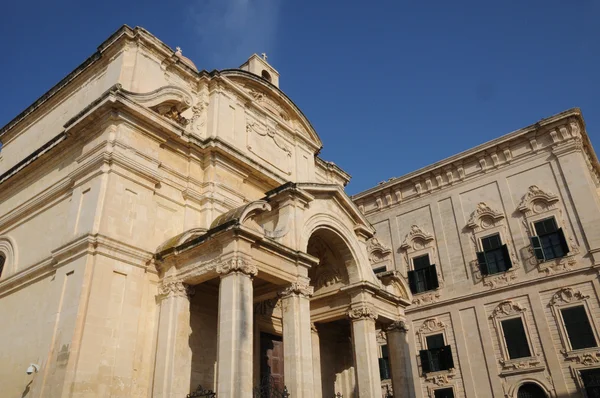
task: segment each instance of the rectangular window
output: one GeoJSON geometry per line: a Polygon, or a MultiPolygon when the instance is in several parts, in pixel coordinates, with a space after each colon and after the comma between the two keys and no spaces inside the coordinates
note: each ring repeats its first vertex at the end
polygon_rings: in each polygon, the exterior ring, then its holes
{"type": "Polygon", "coordinates": [[[581,370],[580,373],[586,394],[588,398],[600,398],[600,368],[595,368],[597,369],[581,370]]]}
{"type": "Polygon", "coordinates": [[[503,245],[499,234],[495,234],[481,239],[483,251],[477,253],[477,258],[482,275],[490,275],[504,272],[513,267],[512,265],[507,245],[503,245]]]}
{"type": "Polygon", "coordinates": [[[434,398],[454,398],[453,388],[444,388],[442,389],[438,389],[434,391],[434,398]]]}
{"type": "Polygon", "coordinates": [[[389,379],[391,378],[389,362],[389,352],[388,347],[387,345],[383,345],[382,347],[381,345],[381,357],[377,360],[379,360],[379,366],[380,376],[381,380],[389,379]]]}
{"type": "Polygon", "coordinates": [[[563,230],[557,226],[556,220],[553,217],[533,223],[537,236],[531,237],[531,242],[536,256],[538,260],[545,261],[563,257],[568,254],[569,249],[563,230]]]}
{"type": "Polygon", "coordinates": [[[452,369],[454,366],[451,347],[448,345],[444,345],[444,339],[443,334],[429,335],[426,338],[427,349],[420,351],[421,364],[424,373],[433,372],[452,369]]]}
{"type": "Polygon", "coordinates": [[[414,269],[408,272],[409,285],[413,293],[418,293],[435,289],[439,287],[437,275],[436,264],[430,264],[429,255],[426,254],[412,259],[414,269]]]}
{"type": "Polygon", "coordinates": [[[566,329],[571,346],[573,350],[594,347],[598,346],[595,337],[585,309],[583,305],[561,309],[562,318],[566,329]]]}
{"type": "Polygon", "coordinates": [[[522,319],[520,317],[501,321],[502,328],[510,360],[513,359],[526,357],[530,357],[531,355],[522,319]]]}
{"type": "Polygon", "coordinates": [[[374,268],[373,271],[375,274],[382,273],[387,271],[387,269],[384,265],[383,267],[374,268]]]}

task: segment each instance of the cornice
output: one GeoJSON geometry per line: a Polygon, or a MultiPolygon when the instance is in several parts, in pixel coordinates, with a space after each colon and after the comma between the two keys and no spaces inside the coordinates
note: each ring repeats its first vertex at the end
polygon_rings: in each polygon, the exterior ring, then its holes
{"type": "Polygon", "coordinates": [[[10,276],[0,282],[0,297],[26,284],[31,283],[32,279],[41,278],[53,272],[58,268],[69,263],[75,259],[83,255],[102,255],[128,264],[145,270],[145,272],[157,274],[156,270],[149,266],[153,257],[153,253],[126,244],[101,234],[85,234],[77,237],[51,251],[50,256],[10,276]]]}
{"type": "MultiPolygon", "coordinates": [[[[358,203],[362,203],[366,200],[377,200],[379,209],[372,209],[366,213],[371,213],[388,208],[390,204],[394,205],[465,182],[489,172],[500,169],[543,151],[552,151],[558,148],[558,144],[583,138],[586,147],[590,148],[589,139],[585,133],[585,123],[578,108],[574,108],[544,119],[537,123],[513,132],[413,172],[401,177],[391,179],[372,188],[352,196],[353,200],[358,203]],[[510,146],[524,140],[528,141],[531,149],[527,152],[514,157],[510,146]],[[543,148],[539,147],[539,136],[552,135],[552,144],[543,148]],[[415,193],[404,198],[398,196],[402,187],[413,186],[415,193]],[[479,164],[479,170],[466,176],[464,166],[471,163],[479,164]],[[383,203],[384,198],[387,203],[383,203]]],[[[592,149],[590,156],[596,168],[600,168],[592,149]]]]}

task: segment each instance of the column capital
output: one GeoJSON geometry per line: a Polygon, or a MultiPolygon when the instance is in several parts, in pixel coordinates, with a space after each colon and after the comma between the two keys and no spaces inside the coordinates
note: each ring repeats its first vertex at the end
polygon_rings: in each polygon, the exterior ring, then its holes
{"type": "Polygon", "coordinates": [[[406,333],[410,330],[409,329],[404,320],[397,320],[386,327],[386,332],[397,332],[406,333]]]}
{"type": "Polygon", "coordinates": [[[289,297],[293,295],[301,296],[307,298],[311,297],[314,291],[313,287],[309,285],[309,280],[298,280],[293,282],[289,285],[279,292],[279,297],[284,298],[289,297]]]}
{"type": "Polygon", "coordinates": [[[256,266],[248,262],[247,260],[240,257],[234,257],[230,259],[225,261],[218,264],[216,268],[216,272],[222,276],[224,276],[233,272],[237,272],[242,273],[250,277],[254,277],[259,272],[256,266]]]}
{"type": "Polygon", "coordinates": [[[377,316],[374,306],[371,304],[362,304],[362,305],[350,309],[347,313],[348,316],[352,321],[364,319],[376,320],[377,316]]]}
{"type": "Polygon", "coordinates": [[[177,297],[189,298],[189,296],[193,295],[195,291],[193,287],[180,281],[164,281],[159,284],[158,288],[159,292],[158,296],[161,300],[166,298],[177,297]]]}

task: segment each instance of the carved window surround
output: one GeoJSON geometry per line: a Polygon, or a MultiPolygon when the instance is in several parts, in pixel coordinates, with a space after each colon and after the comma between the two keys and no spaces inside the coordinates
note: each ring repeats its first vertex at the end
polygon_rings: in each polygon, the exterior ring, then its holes
{"type": "Polygon", "coordinates": [[[440,297],[440,291],[444,286],[444,281],[440,263],[437,254],[434,236],[416,225],[412,225],[410,231],[405,237],[400,247],[406,266],[407,271],[413,270],[414,268],[412,259],[428,254],[431,264],[435,264],[439,287],[434,290],[413,294],[413,298],[412,305],[426,304],[436,302],[440,297]]]}
{"type": "Polygon", "coordinates": [[[575,242],[573,237],[568,231],[567,225],[562,212],[558,205],[559,199],[558,195],[551,192],[542,190],[536,184],[529,187],[527,194],[523,196],[517,209],[523,216],[522,222],[529,237],[537,236],[534,225],[536,222],[553,217],[557,224],[558,228],[562,228],[564,234],[570,249],[569,255],[564,257],[541,262],[536,257],[530,242],[527,248],[529,256],[527,262],[533,266],[537,266],[539,272],[544,272],[548,275],[558,271],[571,269],[576,263],[575,256],[580,253],[579,247],[575,242]]]}
{"type": "Polygon", "coordinates": [[[585,295],[580,292],[569,287],[558,290],[552,297],[549,304],[551,308],[553,316],[555,320],[563,348],[560,351],[563,355],[566,361],[574,362],[576,365],[585,366],[600,364],[600,347],[593,347],[573,350],[563,321],[561,310],[564,309],[577,306],[583,306],[597,343],[600,341],[597,328],[590,310],[589,300],[590,296],[585,295]]]}
{"type": "Polygon", "coordinates": [[[448,326],[443,322],[438,320],[436,317],[426,319],[416,333],[419,340],[421,344],[422,349],[427,349],[427,342],[426,340],[427,336],[443,333],[445,345],[448,340],[446,331],[448,326]]]}
{"type": "Polygon", "coordinates": [[[372,237],[367,243],[367,249],[369,256],[369,260],[373,269],[386,266],[386,270],[391,270],[391,262],[390,262],[392,250],[385,246],[375,237],[372,237]]]}
{"type": "Polygon", "coordinates": [[[427,393],[429,398],[435,398],[435,391],[442,389],[452,388],[454,396],[457,397],[459,396],[455,385],[453,379],[457,374],[453,372],[443,371],[428,374],[424,381],[432,384],[427,386],[427,393]]]}
{"type": "Polygon", "coordinates": [[[502,369],[500,375],[505,376],[523,373],[541,371],[546,368],[540,354],[535,352],[534,348],[531,341],[531,335],[529,326],[525,316],[526,308],[517,302],[506,300],[499,303],[492,312],[489,317],[493,323],[499,343],[501,353],[501,357],[498,361],[502,369]],[[510,358],[501,323],[502,321],[519,318],[522,322],[525,332],[529,351],[532,355],[528,357],[513,359],[510,358]]]}
{"type": "Polygon", "coordinates": [[[482,275],[478,262],[476,258],[470,262],[475,281],[481,281],[483,285],[491,288],[508,285],[517,278],[517,271],[520,267],[519,262],[510,239],[511,236],[507,227],[504,214],[492,208],[484,202],[480,202],[475,210],[471,215],[466,227],[472,232],[471,239],[475,253],[483,251],[481,239],[499,233],[502,243],[507,245],[512,263],[512,268],[508,269],[507,271],[490,275],[482,275]]]}
{"type": "MultiPolygon", "coordinates": [[[[448,345],[448,338],[447,331],[448,325],[434,317],[426,319],[416,333],[417,337],[421,344],[421,349],[428,349],[427,342],[427,337],[432,335],[443,334],[444,344],[448,345]]],[[[449,387],[454,387],[451,383],[452,378],[456,377],[456,372],[454,368],[449,370],[444,370],[433,372],[423,373],[422,378],[423,376],[425,382],[433,384],[436,386],[448,388],[449,387]]],[[[428,386],[428,391],[431,397],[433,397],[432,393],[436,388],[433,386],[428,386]]]]}

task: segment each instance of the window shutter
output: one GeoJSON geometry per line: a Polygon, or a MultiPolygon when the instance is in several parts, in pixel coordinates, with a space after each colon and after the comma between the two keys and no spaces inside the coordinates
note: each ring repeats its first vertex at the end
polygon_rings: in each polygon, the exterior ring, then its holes
{"type": "Polygon", "coordinates": [[[562,228],[559,228],[557,231],[562,249],[563,249],[564,255],[568,254],[570,250],[569,246],[566,240],[566,238],[564,232],[562,228]]]}
{"type": "Polygon", "coordinates": [[[532,236],[530,239],[536,258],[541,261],[545,261],[545,259],[544,252],[542,247],[541,242],[538,236],[532,236]]]}
{"type": "Polygon", "coordinates": [[[485,252],[477,252],[477,259],[480,270],[483,276],[484,275],[488,275],[489,273],[485,252]]]}
{"type": "Polygon", "coordinates": [[[384,380],[386,379],[390,379],[390,374],[389,369],[388,362],[386,358],[378,358],[379,362],[380,379],[384,380]]]}
{"type": "Polygon", "coordinates": [[[413,292],[411,293],[418,293],[417,288],[415,271],[408,271],[408,278],[410,290],[413,292]]]}
{"type": "Polygon", "coordinates": [[[423,373],[427,373],[431,371],[431,355],[429,351],[427,350],[420,350],[420,356],[423,373]]]}
{"type": "Polygon", "coordinates": [[[512,268],[512,263],[509,252],[508,247],[506,244],[504,244],[501,249],[503,254],[506,270],[512,268]]]}
{"type": "Polygon", "coordinates": [[[444,369],[450,369],[454,368],[454,364],[452,354],[451,346],[448,345],[443,347],[443,355],[444,369]]]}
{"type": "Polygon", "coordinates": [[[429,286],[430,290],[439,288],[439,283],[437,274],[436,265],[434,264],[429,267],[429,286]]]}

